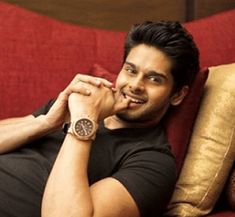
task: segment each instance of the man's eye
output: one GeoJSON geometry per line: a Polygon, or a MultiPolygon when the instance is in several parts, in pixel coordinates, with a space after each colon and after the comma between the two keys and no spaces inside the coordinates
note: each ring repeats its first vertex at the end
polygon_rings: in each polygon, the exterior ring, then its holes
{"type": "Polygon", "coordinates": [[[133,73],[137,72],[133,69],[128,67],[127,69],[126,67],[126,71],[129,73],[133,73]]]}
{"type": "Polygon", "coordinates": [[[151,76],[150,75],[149,80],[155,83],[160,84],[163,82],[162,78],[157,76],[151,76]]]}

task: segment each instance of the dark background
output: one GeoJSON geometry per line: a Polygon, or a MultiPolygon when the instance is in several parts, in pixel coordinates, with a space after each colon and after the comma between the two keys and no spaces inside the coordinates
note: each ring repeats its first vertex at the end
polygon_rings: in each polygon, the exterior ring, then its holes
{"type": "Polygon", "coordinates": [[[200,18],[233,8],[235,8],[235,0],[3,0],[3,1],[19,5],[26,8],[66,22],[75,23],[85,26],[116,30],[128,30],[131,24],[141,22],[145,20],[176,20],[184,22],[200,18]]]}

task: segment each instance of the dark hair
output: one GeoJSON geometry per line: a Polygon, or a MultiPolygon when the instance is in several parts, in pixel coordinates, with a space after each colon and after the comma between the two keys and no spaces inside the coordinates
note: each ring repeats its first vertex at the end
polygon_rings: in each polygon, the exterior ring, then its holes
{"type": "Polygon", "coordinates": [[[171,59],[172,63],[172,67],[171,71],[174,81],[174,91],[178,90],[185,85],[190,85],[194,79],[196,74],[199,70],[199,52],[197,47],[193,40],[192,36],[188,32],[179,22],[164,21],[156,22],[150,22],[148,21],[141,24],[134,25],[128,34],[125,42],[124,53],[124,62],[132,48],[140,44],[144,44],[155,47],[163,52],[171,59]]]}

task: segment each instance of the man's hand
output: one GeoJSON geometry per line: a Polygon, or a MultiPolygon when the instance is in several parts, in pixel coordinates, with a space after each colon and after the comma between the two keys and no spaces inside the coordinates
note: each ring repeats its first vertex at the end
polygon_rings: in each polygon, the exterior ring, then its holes
{"type": "Polygon", "coordinates": [[[120,98],[116,99],[115,94],[116,96],[116,91],[114,88],[110,88],[102,84],[98,86],[95,86],[88,83],[81,83],[81,87],[85,90],[89,90],[89,96],[82,94],[74,93],[70,94],[69,99],[69,109],[72,121],[82,115],[87,115],[92,118],[96,121],[102,120],[111,115],[112,115],[121,110],[127,108],[129,102],[128,100],[124,98],[120,98]]]}
{"type": "MultiPolygon", "coordinates": [[[[68,103],[68,99],[71,94],[75,93],[78,95],[85,97],[90,95],[92,87],[98,88],[102,86],[102,87],[106,87],[107,89],[111,89],[113,85],[112,84],[112,83],[104,79],[96,77],[89,76],[87,75],[77,74],[67,87],[59,94],[55,102],[46,115],[45,118],[49,128],[54,129],[60,128],[65,121],[65,120],[69,118],[68,103]],[[86,84],[88,85],[83,85],[86,84]]],[[[78,104],[81,105],[81,102],[78,104]]]]}

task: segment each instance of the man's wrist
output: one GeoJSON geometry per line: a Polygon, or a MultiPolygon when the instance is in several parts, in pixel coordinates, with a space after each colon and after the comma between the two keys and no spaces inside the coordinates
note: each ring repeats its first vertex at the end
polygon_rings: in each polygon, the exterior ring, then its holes
{"type": "Polygon", "coordinates": [[[76,114],[71,114],[70,122],[73,122],[77,120],[77,119],[84,118],[88,118],[92,120],[97,123],[98,123],[98,115],[95,114],[95,112],[76,112],[76,114]]]}
{"type": "Polygon", "coordinates": [[[38,122],[39,126],[41,130],[47,132],[45,133],[49,133],[54,131],[60,127],[53,126],[47,118],[46,115],[40,115],[36,117],[36,119],[38,122]]]}

